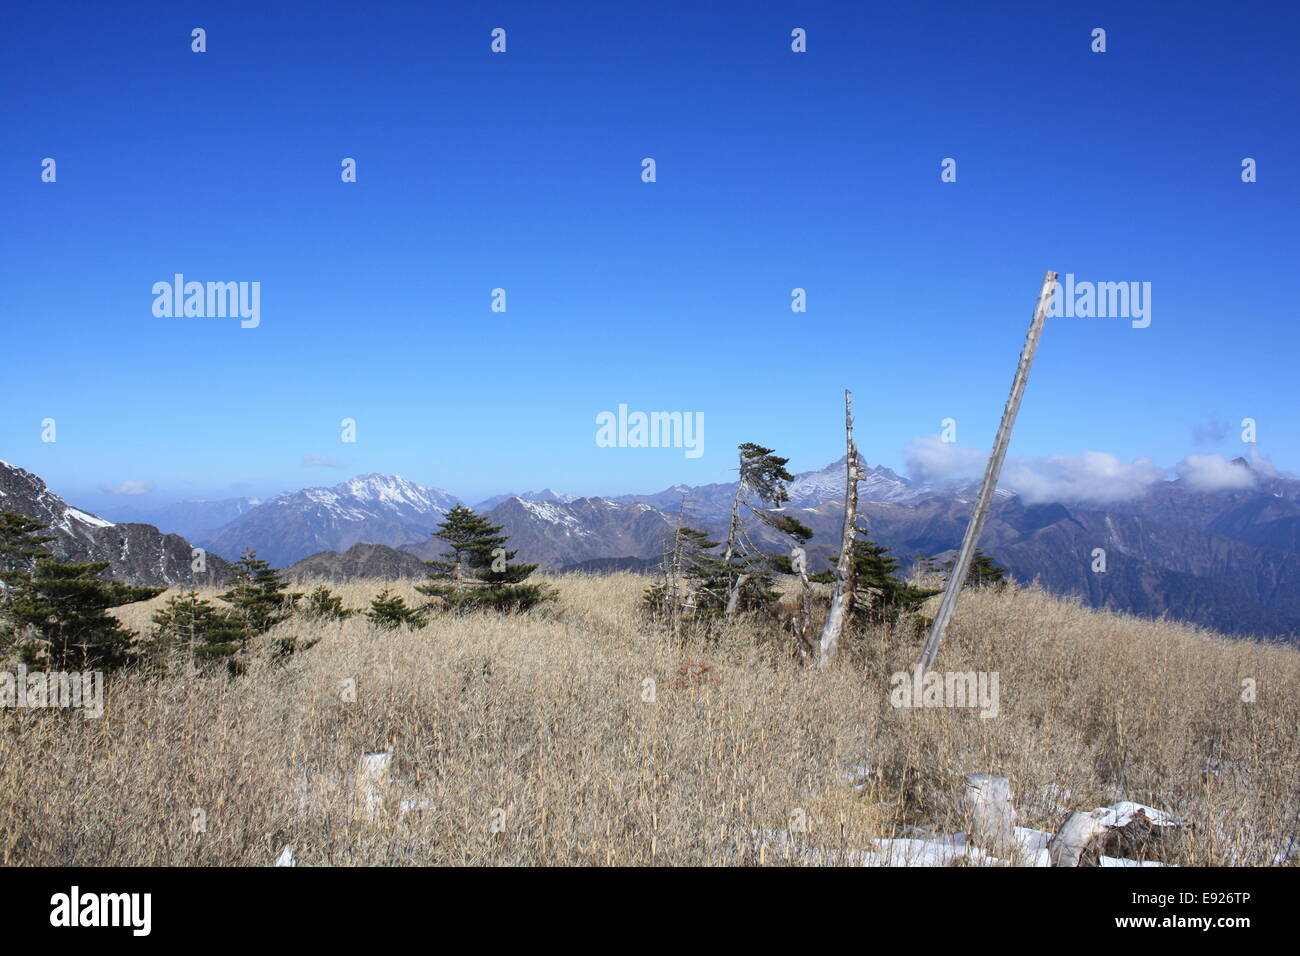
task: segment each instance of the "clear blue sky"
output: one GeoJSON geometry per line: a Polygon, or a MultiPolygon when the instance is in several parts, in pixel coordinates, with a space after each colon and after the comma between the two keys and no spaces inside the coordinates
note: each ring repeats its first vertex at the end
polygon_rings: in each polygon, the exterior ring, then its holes
{"type": "Polygon", "coordinates": [[[1295,3],[822,3],[6,3],[0,16],[3,387],[0,391],[0,457],[38,473],[74,502],[103,503],[100,486],[153,486],[141,501],[276,492],[380,470],[466,496],[549,485],[575,493],[618,493],[729,479],[739,441],[772,444],[802,471],[842,455],[841,389],[854,389],[863,455],[902,470],[908,443],[955,417],[962,445],[989,447],[1044,268],[1095,281],[1151,282],[1152,325],[1135,330],[1126,319],[1055,318],[1047,327],[1010,452],[1021,459],[1095,450],[1170,466],[1189,453],[1240,454],[1236,422],[1257,419],[1261,451],[1286,470],[1300,469],[1297,272],[1300,63],[1294,53],[1300,17],[1295,3]],[[704,412],[705,455],[688,460],[680,449],[598,449],[594,416],[617,407],[704,412]],[[154,317],[151,286],[179,272],[194,280],[261,282],[261,327],[242,330],[237,319],[154,317]],[[1227,439],[1193,442],[1194,427],[1229,423],[1227,439]],[[508,53],[489,52],[491,28],[506,28],[508,53]],[[341,158],[357,159],[358,183],[340,182],[341,158]],[[808,313],[790,312],[791,288],[807,289],[808,313]],[[340,442],[341,418],[357,420],[358,443],[340,442]],[[1258,160],[1258,183],[1241,182],[1242,157],[1258,160]],[[1090,52],[1092,27],[1107,29],[1107,53],[1090,52]],[[793,27],[807,29],[808,53],[790,52],[793,27]],[[506,288],[508,312],[489,311],[492,288],[506,288]],[[42,158],[57,159],[57,183],[40,182],[42,158]],[[944,157],[958,160],[958,182],[939,181],[944,157]],[[191,53],[191,28],[207,30],[207,53],[191,53]],[[641,182],[642,157],[656,159],[658,182],[641,182]],[[346,467],[304,467],[303,455],[334,459],[346,467]],[[57,420],[57,442],[41,442],[42,419],[57,420]]]}

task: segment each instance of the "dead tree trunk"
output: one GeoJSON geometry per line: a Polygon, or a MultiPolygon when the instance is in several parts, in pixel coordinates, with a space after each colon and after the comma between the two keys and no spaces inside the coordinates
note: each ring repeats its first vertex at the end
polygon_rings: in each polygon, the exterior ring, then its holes
{"type": "Polygon", "coordinates": [[[811,657],[815,649],[808,637],[808,630],[811,619],[811,597],[807,569],[807,561],[805,549],[796,545],[791,549],[791,568],[800,579],[799,608],[793,624],[798,652],[803,659],[811,657]]]}
{"type": "MultiPolygon", "coordinates": [[[[746,464],[742,448],[737,487],[733,500],[726,549],[722,562],[729,567],[734,556],[739,549],[744,531],[741,519],[741,509],[744,495],[747,490],[746,464]]],[[[737,574],[730,586],[724,613],[729,617],[736,613],[739,603],[742,588],[749,578],[748,574],[737,574]]]]}
{"type": "Polygon", "coordinates": [[[681,593],[683,588],[682,535],[687,498],[682,494],[675,526],[670,538],[666,540],[665,554],[662,564],[665,575],[665,583],[664,598],[669,610],[672,633],[675,638],[680,636],[684,598],[681,593]]]}
{"type": "Polygon", "coordinates": [[[830,664],[837,654],[839,643],[852,603],[854,588],[854,563],[853,546],[857,533],[857,485],[860,478],[858,455],[853,438],[852,426],[851,391],[845,389],[845,419],[847,463],[844,515],[840,552],[836,570],[836,579],[829,613],[823,628],[818,645],[818,667],[824,667],[830,664]]]}
{"type": "Polygon", "coordinates": [[[734,581],[728,596],[725,612],[726,616],[733,616],[737,611],[741,594],[741,590],[749,579],[749,574],[739,574],[734,581]]]}
{"type": "Polygon", "coordinates": [[[942,599],[917,665],[924,672],[931,668],[969,570],[982,528],[990,508],[1000,472],[1049,306],[1056,286],[1057,273],[1049,270],[1045,276],[1033,318],[1020,357],[1009,395],[972,514],[956,561],[946,584],[942,599]]]}

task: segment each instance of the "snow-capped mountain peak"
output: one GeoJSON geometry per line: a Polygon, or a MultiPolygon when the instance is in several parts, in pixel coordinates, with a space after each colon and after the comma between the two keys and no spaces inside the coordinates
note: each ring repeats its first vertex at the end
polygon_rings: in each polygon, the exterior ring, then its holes
{"type": "Polygon", "coordinates": [[[528,491],[520,493],[511,493],[496,495],[482,501],[474,506],[474,510],[480,513],[484,513],[506,501],[515,498],[528,502],[546,502],[562,504],[569,504],[580,499],[579,496],[560,492],[548,487],[538,491],[528,491]]]}
{"type": "Polygon", "coordinates": [[[360,475],[329,487],[316,487],[283,493],[249,510],[202,542],[218,553],[237,554],[248,546],[276,565],[284,565],[323,550],[343,551],[360,541],[394,546],[427,537],[450,509],[461,502],[445,490],[422,486],[399,476],[373,473],[360,475]]]}
{"type": "MultiPolygon", "coordinates": [[[[789,504],[793,506],[810,505],[815,506],[828,501],[843,500],[847,483],[847,455],[819,470],[798,474],[788,485],[790,497],[789,504]]],[[[912,483],[884,466],[869,467],[864,459],[859,456],[862,476],[858,484],[859,501],[892,502],[917,497],[918,491],[912,483]]]]}

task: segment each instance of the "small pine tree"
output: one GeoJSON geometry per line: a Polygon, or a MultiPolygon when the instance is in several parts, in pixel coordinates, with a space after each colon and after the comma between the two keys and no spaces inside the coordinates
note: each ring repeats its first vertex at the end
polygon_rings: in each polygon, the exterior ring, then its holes
{"type": "Polygon", "coordinates": [[[277,570],[271,567],[268,562],[258,559],[254,551],[246,549],[233,567],[234,572],[227,591],[220,596],[221,600],[232,606],[234,613],[251,634],[262,634],[291,615],[301,594],[288,592],[288,584],[277,570]]]}
{"type": "Polygon", "coordinates": [[[719,546],[719,542],[711,540],[707,532],[682,524],[671,532],[665,544],[665,553],[662,565],[664,579],[646,590],[642,601],[651,614],[671,620],[676,632],[683,617],[706,619],[723,613],[726,607],[731,581],[730,568],[715,551],[719,546]]]}
{"type": "MultiPolygon", "coordinates": [[[[853,551],[855,587],[860,597],[854,601],[853,615],[861,621],[868,624],[895,623],[902,614],[916,612],[927,598],[940,592],[936,590],[915,587],[899,579],[895,574],[901,565],[885,548],[868,539],[860,538],[854,542],[853,551]]],[[[833,580],[833,574],[827,573],[811,578],[820,581],[833,580]]]]}
{"type": "Polygon", "coordinates": [[[370,608],[364,615],[373,624],[384,629],[396,629],[404,625],[413,628],[421,628],[426,626],[422,610],[408,606],[401,596],[392,594],[390,589],[385,588],[371,601],[370,608]]]}
{"type": "Polygon", "coordinates": [[[307,620],[345,620],[356,612],[343,607],[342,598],[333,594],[328,588],[322,585],[315,588],[298,608],[298,614],[307,620]]]}
{"type": "Polygon", "coordinates": [[[243,646],[250,636],[248,629],[234,613],[219,609],[192,590],[173,596],[153,616],[154,629],[149,646],[150,657],[158,666],[167,667],[169,662],[179,657],[195,664],[208,660],[229,658],[243,646]]]}
{"type": "MultiPolygon", "coordinates": [[[[970,564],[963,587],[970,588],[992,587],[1000,589],[1006,586],[1006,572],[1004,568],[995,564],[990,557],[977,548],[970,564]]],[[[951,574],[955,565],[955,558],[945,564],[945,571],[951,574]]]]}
{"type": "Polygon", "coordinates": [[[442,559],[425,562],[431,569],[428,582],[416,588],[421,594],[442,599],[450,607],[464,609],[484,608],[502,611],[522,611],[556,597],[546,586],[523,583],[538,566],[509,563],[518,554],[503,547],[509,537],[500,533],[502,529],[468,508],[458,505],[452,508],[433,535],[449,546],[442,559]]]}

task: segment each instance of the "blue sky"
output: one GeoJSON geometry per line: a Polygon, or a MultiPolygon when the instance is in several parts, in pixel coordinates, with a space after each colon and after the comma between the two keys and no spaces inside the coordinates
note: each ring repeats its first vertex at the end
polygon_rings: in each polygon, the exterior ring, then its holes
{"type": "Polygon", "coordinates": [[[1012,459],[1099,452],[1171,468],[1187,454],[1240,455],[1239,420],[1257,420],[1261,452],[1284,470],[1299,470],[1296,277],[1300,90],[1295,4],[670,3],[254,4],[250,3],[6,4],[0,25],[4,144],[0,154],[2,368],[0,457],[42,475],[57,492],[86,507],[282,491],[378,470],[445,488],[466,498],[548,485],[578,494],[631,492],[729,479],[738,442],[762,441],[811,470],[842,455],[842,388],[854,389],[859,447],[870,462],[906,470],[909,445],[954,417],[961,447],[989,447],[1044,269],[1087,280],[1151,282],[1151,325],[1135,330],[1126,318],[1055,318],[1048,323],[1010,450],[1012,459]],[[261,282],[261,324],[252,330],[229,318],[155,318],[151,287],[178,272],[193,280],[261,282]],[[705,413],[705,451],[597,447],[595,416],[618,407],[705,413]],[[130,503],[100,490],[133,482],[153,490],[130,503]],[[489,52],[492,28],[507,30],[507,53],[489,52]],[[340,182],[342,158],[357,159],[358,182],[340,182]],[[207,30],[207,53],[191,53],[191,28],[207,30]],[[808,53],[790,51],[792,28],[807,30],[808,53]],[[1242,158],[1258,160],[1258,182],[1241,182],[1242,158]],[[791,313],[792,288],[807,289],[807,313],[791,313]],[[1090,52],[1092,28],[1107,29],[1107,52],[1090,52]],[[957,182],[939,181],[943,158],[957,159],[957,182]],[[341,442],[341,419],[357,420],[357,442],[341,442]],[[42,158],[57,160],[57,182],[41,182],[42,158]],[[642,158],[656,160],[657,182],[641,182],[642,158]],[[489,310],[495,287],[507,290],[507,312],[489,310]],[[41,441],[44,418],[56,420],[57,441],[41,441]],[[344,467],[305,467],[309,455],[344,467]]]}

